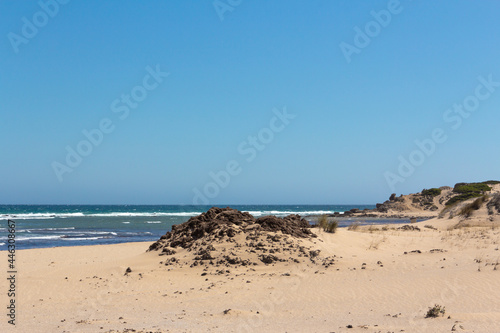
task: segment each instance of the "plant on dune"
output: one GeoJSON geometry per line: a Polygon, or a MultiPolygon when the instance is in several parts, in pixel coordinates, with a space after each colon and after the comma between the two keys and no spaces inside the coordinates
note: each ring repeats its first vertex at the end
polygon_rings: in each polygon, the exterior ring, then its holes
{"type": "Polygon", "coordinates": [[[484,192],[491,191],[491,187],[484,183],[457,183],[454,187],[453,192],[458,193],[464,193],[477,192],[479,193],[484,192]]]}
{"type": "Polygon", "coordinates": [[[444,208],[443,208],[441,212],[439,213],[438,218],[440,219],[445,217],[443,216],[447,215],[445,214],[450,211],[451,207],[452,206],[448,206],[444,208]]]}
{"type": "Polygon", "coordinates": [[[487,206],[488,208],[488,213],[489,215],[493,215],[494,213],[494,209],[496,209],[496,211],[500,213],[500,194],[498,193],[494,195],[490,201],[487,206]]]}
{"type": "Polygon", "coordinates": [[[441,194],[442,190],[438,188],[433,188],[429,189],[423,189],[421,193],[421,194],[425,196],[429,195],[435,197],[433,196],[437,196],[441,194]]]}
{"type": "Polygon", "coordinates": [[[459,183],[455,184],[453,191],[454,193],[458,193],[460,195],[455,196],[448,200],[445,204],[446,206],[450,206],[456,203],[460,202],[465,201],[472,198],[480,197],[486,192],[491,191],[491,187],[486,184],[488,183],[492,183],[496,181],[487,181],[489,182],[477,183],[459,183]]]}
{"type": "Polygon", "coordinates": [[[480,209],[483,204],[483,203],[487,201],[488,197],[487,195],[483,195],[477,199],[461,208],[460,212],[459,210],[459,215],[461,215],[467,218],[471,216],[474,211],[480,209]]]}
{"type": "Polygon", "coordinates": [[[347,229],[350,230],[354,231],[357,230],[360,225],[361,225],[360,222],[352,222],[348,227],[347,229]]]}
{"type": "Polygon", "coordinates": [[[325,215],[321,215],[318,220],[317,224],[319,227],[320,228],[324,230],[327,227],[328,223],[328,217],[325,215]]]}
{"type": "Polygon", "coordinates": [[[429,309],[426,314],[425,318],[435,318],[445,314],[445,307],[437,304],[435,304],[434,307],[429,307],[429,309]]]}
{"type": "Polygon", "coordinates": [[[453,197],[446,202],[445,206],[451,206],[457,203],[468,200],[468,199],[475,198],[482,196],[482,194],[478,192],[470,192],[468,193],[464,193],[453,197]]]}
{"type": "Polygon", "coordinates": [[[329,222],[325,231],[329,233],[335,233],[338,227],[338,222],[335,220],[329,222]]]}
{"type": "Polygon", "coordinates": [[[326,232],[331,233],[335,233],[337,228],[338,228],[338,221],[334,220],[328,221],[328,219],[326,215],[323,215],[319,218],[318,222],[318,226],[326,232]]]}

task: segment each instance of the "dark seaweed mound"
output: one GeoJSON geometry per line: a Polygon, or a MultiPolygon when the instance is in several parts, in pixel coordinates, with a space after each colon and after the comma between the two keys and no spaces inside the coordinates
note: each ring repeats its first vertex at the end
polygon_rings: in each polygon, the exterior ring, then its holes
{"type": "Polygon", "coordinates": [[[173,248],[179,247],[186,248],[190,248],[197,240],[204,239],[211,241],[226,238],[231,238],[242,232],[249,232],[261,231],[278,232],[300,238],[311,237],[317,237],[311,232],[309,223],[298,215],[291,215],[281,218],[274,216],[264,216],[257,219],[247,212],[242,212],[235,209],[214,207],[206,212],[191,218],[186,222],[179,225],[172,226],[172,230],[167,233],[149,247],[149,251],[158,250],[166,247],[173,248]]]}

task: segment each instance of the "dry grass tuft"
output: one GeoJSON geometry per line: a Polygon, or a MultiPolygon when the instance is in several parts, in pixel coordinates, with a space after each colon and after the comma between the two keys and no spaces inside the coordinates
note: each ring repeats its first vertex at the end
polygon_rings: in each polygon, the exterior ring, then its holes
{"type": "Polygon", "coordinates": [[[347,229],[350,230],[354,231],[358,229],[361,224],[359,223],[361,222],[352,222],[348,227],[347,229]]]}
{"type": "Polygon", "coordinates": [[[488,195],[483,195],[475,200],[471,203],[467,204],[463,207],[461,209],[458,214],[467,218],[471,216],[473,212],[481,208],[481,207],[488,199],[488,195]]]}
{"type": "Polygon", "coordinates": [[[323,215],[319,218],[318,223],[319,227],[325,231],[326,232],[331,233],[335,233],[338,227],[338,221],[334,219],[334,220],[329,221],[327,216],[325,215],[323,215]]]}

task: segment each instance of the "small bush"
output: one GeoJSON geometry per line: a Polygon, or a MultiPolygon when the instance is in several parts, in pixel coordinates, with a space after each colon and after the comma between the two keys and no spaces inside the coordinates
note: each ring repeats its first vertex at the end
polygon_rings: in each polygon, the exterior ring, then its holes
{"type": "Polygon", "coordinates": [[[335,233],[338,227],[338,222],[335,220],[331,221],[329,221],[326,228],[324,230],[329,233],[335,233]]]}
{"type": "Polygon", "coordinates": [[[328,217],[325,215],[321,215],[318,220],[318,221],[317,225],[320,226],[318,227],[324,230],[327,227],[328,223],[328,217]]]}
{"type": "Polygon", "coordinates": [[[442,191],[438,188],[432,188],[430,189],[423,189],[421,193],[425,196],[429,195],[434,197],[440,195],[442,191]]]}
{"type": "Polygon", "coordinates": [[[474,211],[479,209],[487,199],[488,197],[487,195],[483,195],[471,203],[470,203],[466,205],[460,210],[459,215],[465,216],[466,217],[470,217],[474,211]]]}
{"type": "Polygon", "coordinates": [[[450,206],[456,204],[460,202],[465,201],[472,198],[476,198],[482,196],[482,194],[478,192],[468,192],[470,193],[466,193],[455,196],[448,200],[445,204],[445,206],[450,206]]]}
{"type": "Polygon", "coordinates": [[[500,181],[492,180],[488,180],[490,181],[486,181],[482,183],[489,185],[493,185],[500,184],[500,181]]]}
{"type": "Polygon", "coordinates": [[[500,212],[500,193],[499,195],[498,193],[494,195],[490,201],[487,206],[488,208],[488,213],[489,215],[493,215],[494,214],[494,210],[495,208],[497,212],[500,212]]]}
{"type": "MultiPolygon", "coordinates": [[[[491,191],[491,187],[486,184],[487,182],[482,183],[459,183],[455,184],[453,192],[460,194],[458,196],[454,196],[445,203],[446,207],[472,198],[481,197],[484,192],[491,191]]],[[[496,182],[494,181],[487,181],[490,182],[496,182]]]]}
{"type": "Polygon", "coordinates": [[[478,193],[484,192],[491,191],[491,187],[484,183],[457,183],[455,186],[453,191],[456,193],[469,193],[473,192],[478,193]]]}
{"type": "Polygon", "coordinates": [[[445,314],[445,307],[437,304],[436,303],[434,307],[430,307],[426,314],[425,318],[436,318],[440,316],[445,314]]]}
{"type": "Polygon", "coordinates": [[[348,227],[347,229],[350,230],[354,231],[357,230],[360,225],[361,225],[360,222],[352,222],[348,227]]]}
{"type": "Polygon", "coordinates": [[[330,221],[328,221],[328,217],[325,215],[321,215],[318,221],[318,226],[326,232],[331,233],[335,233],[337,228],[338,228],[338,221],[334,220],[330,221]]]}

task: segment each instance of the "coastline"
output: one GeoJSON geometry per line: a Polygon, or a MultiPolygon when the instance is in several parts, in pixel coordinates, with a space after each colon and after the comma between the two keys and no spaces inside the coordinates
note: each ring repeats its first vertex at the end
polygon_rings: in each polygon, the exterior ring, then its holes
{"type": "MultiPolygon", "coordinates": [[[[190,218],[210,209],[212,206],[151,205],[20,205],[10,206],[0,205],[0,217],[3,221],[0,226],[0,250],[6,250],[5,240],[8,235],[6,227],[7,219],[15,220],[16,224],[16,238],[19,249],[63,246],[106,244],[111,244],[142,241],[154,241],[175,225],[181,224],[190,218]]],[[[236,205],[231,207],[248,212],[255,216],[263,216],[267,215],[284,216],[291,214],[299,214],[303,216],[318,214],[323,214],[349,210],[355,207],[354,205],[236,205]]],[[[375,207],[362,205],[356,207],[375,207]]]]}
{"type": "MultiPolygon", "coordinates": [[[[329,268],[305,264],[276,263],[271,265],[232,268],[222,274],[204,274],[202,267],[170,267],[158,263],[164,258],[153,252],[146,252],[150,242],[21,250],[17,252],[19,267],[19,312],[17,332],[41,331],[64,332],[126,332],[129,328],[141,332],[233,332],[242,331],[333,332],[424,331],[442,332],[463,327],[462,332],[494,332],[500,319],[500,284],[498,260],[499,229],[493,225],[449,229],[460,220],[456,219],[435,219],[411,224],[421,231],[397,229],[399,225],[387,225],[387,229],[361,226],[356,230],[340,229],[334,234],[315,231],[319,238],[303,240],[303,244],[315,244],[323,253],[336,256],[335,264],[329,268]],[[424,319],[427,309],[436,303],[446,306],[446,316],[433,319],[424,319]],[[132,272],[124,275],[129,266],[132,272]]],[[[11,331],[4,320],[1,327],[11,331]]]]}

